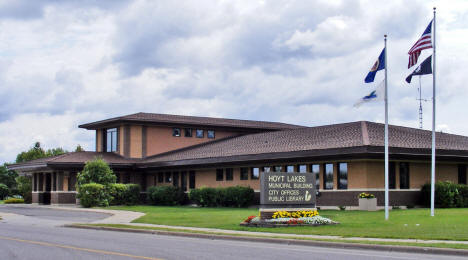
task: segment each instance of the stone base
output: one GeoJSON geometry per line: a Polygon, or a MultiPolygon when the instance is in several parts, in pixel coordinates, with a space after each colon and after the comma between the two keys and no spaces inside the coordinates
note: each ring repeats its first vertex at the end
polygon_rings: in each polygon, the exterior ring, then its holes
{"type": "Polygon", "coordinates": [[[375,198],[369,198],[371,199],[364,198],[360,198],[359,201],[359,210],[370,211],[376,211],[377,209],[377,199],[375,198]]]}

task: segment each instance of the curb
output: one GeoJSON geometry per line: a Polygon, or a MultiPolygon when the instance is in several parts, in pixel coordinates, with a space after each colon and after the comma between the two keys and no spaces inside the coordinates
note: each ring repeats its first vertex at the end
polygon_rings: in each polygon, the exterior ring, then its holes
{"type": "Polygon", "coordinates": [[[468,256],[468,250],[460,249],[439,248],[427,247],[405,246],[370,244],[335,242],[321,241],[288,239],[276,238],[268,238],[244,236],[236,236],[212,234],[181,232],[156,230],[152,230],[124,228],[104,227],[92,226],[73,224],[68,224],[63,227],[86,229],[101,230],[123,232],[174,236],[199,238],[215,240],[217,239],[222,240],[247,241],[252,242],[259,242],[281,244],[325,247],[343,249],[359,249],[374,250],[390,252],[421,253],[428,254],[460,256],[468,256]]]}

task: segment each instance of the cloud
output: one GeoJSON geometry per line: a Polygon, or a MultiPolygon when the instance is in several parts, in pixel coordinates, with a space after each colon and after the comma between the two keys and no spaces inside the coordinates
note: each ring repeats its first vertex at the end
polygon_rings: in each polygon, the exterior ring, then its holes
{"type": "MultiPolygon", "coordinates": [[[[44,1],[8,1],[0,4],[0,100],[0,161],[12,161],[17,153],[27,149],[36,141],[40,141],[47,147],[61,146],[72,150],[78,143],[89,149],[94,147],[94,133],[76,127],[80,124],[141,111],[149,112],[278,121],[309,126],[363,120],[383,122],[384,112],[382,103],[367,104],[358,109],[351,108],[354,102],[368,92],[372,84],[364,84],[363,79],[383,47],[383,35],[388,34],[388,66],[390,123],[418,127],[417,79],[410,86],[403,80],[407,75],[407,51],[420,35],[432,17],[432,1],[370,1],[364,0],[342,1],[196,1],[77,1],[44,1]]],[[[468,6],[467,1],[435,1],[438,7],[437,34],[438,127],[447,131],[468,135],[468,128],[459,115],[466,99],[468,76],[461,72],[467,62],[467,39],[459,36],[467,34],[468,6]]],[[[421,81],[424,99],[431,99],[432,77],[424,76],[421,81]]],[[[431,102],[424,102],[424,127],[431,128],[431,102]]],[[[375,83],[383,79],[383,72],[378,72],[375,83]]],[[[422,59],[431,53],[423,50],[422,59]]]]}

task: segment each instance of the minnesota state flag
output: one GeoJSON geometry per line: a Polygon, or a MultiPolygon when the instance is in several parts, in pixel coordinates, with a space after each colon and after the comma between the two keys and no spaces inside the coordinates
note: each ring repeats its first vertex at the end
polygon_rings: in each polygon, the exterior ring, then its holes
{"type": "Polygon", "coordinates": [[[377,71],[381,70],[385,68],[385,48],[384,48],[379,56],[377,60],[372,67],[367,75],[365,79],[365,83],[369,83],[373,82],[377,71]]]}

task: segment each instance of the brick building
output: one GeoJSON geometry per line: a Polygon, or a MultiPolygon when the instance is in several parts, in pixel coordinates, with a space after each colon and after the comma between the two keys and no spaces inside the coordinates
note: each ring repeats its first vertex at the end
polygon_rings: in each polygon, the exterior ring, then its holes
{"type": "MultiPolygon", "coordinates": [[[[78,126],[96,132],[96,152],[75,152],[8,166],[22,174],[31,176],[33,181],[33,203],[54,204],[75,203],[76,187],[76,174],[83,169],[84,164],[96,157],[102,157],[116,173],[118,182],[140,184],[143,190],[152,185],[172,185],[180,187],[186,191],[201,187],[223,187],[235,185],[249,186],[259,192],[259,176],[263,171],[309,172],[316,175],[316,186],[320,193],[317,202],[317,206],[358,206],[357,195],[362,192],[371,192],[377,196],[379,206],[384,203],[384,125],[366,121],[311,127],[272,122],[142,113],[129,115],[85,124],[78,126]]],[[[400,206],[415,205],[419,202],[419,192],[422,185],[430,181],[431,131],[390,125],[389,130],[390,162],[389,180],[390,188],[390,205],[400,206]]],[[[467,183],[468,137],[437,132],[436,180],[446,180],[457,183],[467,183]]]]}

